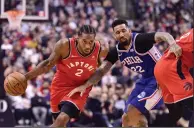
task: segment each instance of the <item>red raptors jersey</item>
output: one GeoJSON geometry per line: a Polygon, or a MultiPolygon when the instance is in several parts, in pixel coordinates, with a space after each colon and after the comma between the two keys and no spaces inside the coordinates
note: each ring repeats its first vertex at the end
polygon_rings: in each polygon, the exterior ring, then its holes
{"type": "Polygon", "coordinates": [[[187,68],[191,69],[189,68],[193,67],[193,53],[192,55],[193,49],[193,29],[190,30],[184,34],[180,38],[176,39],[177,44],[182,48],[182,54],[181,58],[182,62],[187,66],[187,68]]]}
{"type": "Polygon", "coordinates": [[[93,74],[96,69],[98,65],[98,57],[100,50],[100,43],[97,41],[95,42],[93,51],[89,55],[85,57],[80,54],[76,46],[76,40],[75,38],[71,38],[69,39],[70,43],[70,52],[68,57],[58,62],[56,66],[57,66],[57,71],[54,77],[52,84],[52,88],[69,87],[67,86],[75,88],[77,86],[84,84],[89,77],[93,74]]]}
{"type": "MultiPolygon", "coordinates": [[[[176,39],[176,43],[182,48],[182,54],[180,58],[183,64],[187,66],[185,68],[189,69],[193,67],[193,29],[191,29],[180,37],[176,39]]],[[[169,49],[167,49],[164,54],[164,56],[166,56],[169,49]]],[[[170,54],[172,55],[169,57],[171,57],[175,58],[174,54],[170,54]]]]}

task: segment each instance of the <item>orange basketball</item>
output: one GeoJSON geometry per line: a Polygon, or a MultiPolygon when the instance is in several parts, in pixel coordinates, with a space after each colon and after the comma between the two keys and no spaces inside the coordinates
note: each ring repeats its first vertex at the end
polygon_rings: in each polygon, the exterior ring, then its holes
{"type": "Polygon", "coordinates": [[[27,83],[26,79],[24,75],[18,72],[14,72],[14,73],[9,74],[6,78],[4,82],[4,88],[7,93],[13,96],[18,96],[24,94],[27,87],[27,83]]]}

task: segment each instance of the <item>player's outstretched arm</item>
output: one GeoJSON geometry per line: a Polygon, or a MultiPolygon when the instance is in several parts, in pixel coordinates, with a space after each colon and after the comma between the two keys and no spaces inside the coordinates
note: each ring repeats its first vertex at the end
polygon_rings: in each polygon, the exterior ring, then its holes
{"type": "MultiPolygon", "coordinates": [[[[52,52],[48,59],[45,60],[41,62],[33,69],[27,73],[25,75],[26,79],[29,80],[35,77],[36,77],[41,74],[48,72],[62,57],[61,51],[69,51],[68,48],[69,48],[68,44],[68,40],[66,39],[62,39],[60,40],[56,43],[52,52]]],[[[68,52],[67,53],[68,55],[68,52]]]]}
{"type": "Polygon", "coordinates": [[[89,87],[90,86],[98,83],[101,79],[111,68],[114,63],[118,60],[118,56],[116,48],[110,49],[110,52],[109,49],[105,47],[104,49],[102,48],[103,49],[100,55],[100,59],[102,57],[106,57],[99,68],[96,71],[90,78],[86,81],[85,86],[89,87]]]}
{"type": "Polygon", "coordinates": [[[91,86],[92,85],[97,84],[106,73],[111,69],[112,65],[112,63],[108,61],[104,60],[106,61],[103,61],[101,65],[92,76],[88,79],[86,83],[87,87],[91,86]]]}
{"type": "Polygon", "coordinates": [[[136,50],[140,53],[145,53],[151,49],[155,43],[163,42],[163,41],[168,43],[170,46],[169,52],[168,55],[172,53],[174,53],[175,54],[177,58],[182,55],[182,50],[180,46],[176,44],[176,42],[173,37],[169,33],[165,32],[156,32],[154,33],[141,33],[137,35],[135,42],[136,50]]]}
{"type": "Polygon", "coordinates": [[[83,96],[83,94],[88,87],[98,83],[105,74],[109,71],[112,66],[112,63],[108,61],[103,61],[101,65],[89,79],[88,79],[86,83],[82,85],[77,87],[70,92],[67,96],[70,97],[75,94],[75,93],[80,92],[80,96],[83,96]]]}

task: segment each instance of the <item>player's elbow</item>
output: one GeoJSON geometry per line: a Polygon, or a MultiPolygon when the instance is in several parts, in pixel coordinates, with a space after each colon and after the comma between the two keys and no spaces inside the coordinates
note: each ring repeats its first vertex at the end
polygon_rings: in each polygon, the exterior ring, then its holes
{"type": "Polygon", "coordinates": [[[40,62],[40,69],[42,67],[44,73],[50,72],[48,71],[51,70],[52,66],[53,68],[55,64],[48,59],[44,60],[41,64],[40,62]]]}

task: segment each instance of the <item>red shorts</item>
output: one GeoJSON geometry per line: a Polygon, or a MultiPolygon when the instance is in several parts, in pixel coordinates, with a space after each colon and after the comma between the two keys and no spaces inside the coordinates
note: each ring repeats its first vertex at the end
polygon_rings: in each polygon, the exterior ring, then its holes
{"type": "Polygon", "coordinates": [[[162,90],[164,102],[167,103],[175,103],[182,100],[189,98],[193,96],[193,91],[192,89],[188,91],[185,90],[184,87],[185,84],[190,84],[192,87],[193,79],[189,72],[189,68],[181,63],[181,59],[175,59],[174,55],[169,58],[167,58],[166,59],[165,54],[156,64],[154,72],[156,79],[157,80],[159,85],[162,90]]]}
{"type": "Polygon", "coordinates": [[[76,93],[71,97],[70,98],[67,96],[70,92],[72,90],[76,87],[72,86],[74,87],[69,86],[67,87],[63,86],[65,87],[56,88],[57,87],[55,84],[55,88],[53,88],[51,86],[51,100],[50,104],[51,108],[51,111],[54,113],[60,112],[60,111],[58,107],[60,103],[60,102],[64,101],[68,101],[74,104],[78,109],[78,110],[82,111],[86,103],[86,101],[89,95],[89,93],[92,87],[86,89],[86,90],[82,97],[80,97],[80,93],[76,93]]]}

